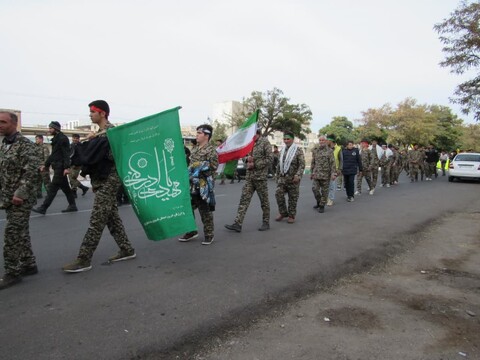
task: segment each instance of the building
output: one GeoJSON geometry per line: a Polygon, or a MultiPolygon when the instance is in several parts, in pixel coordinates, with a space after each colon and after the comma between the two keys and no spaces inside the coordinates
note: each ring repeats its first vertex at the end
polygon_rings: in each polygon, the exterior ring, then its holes
{"type": "MultiPolygon", "coordinates": [[[[220,123],[230,125],[232,117],[236,116],[242,112],[243,106],[241,102],[237,101],[225,101],[223,102],[218,102],[213,105],[212,113],[212,117],[213,121],[217,121],[220,123]]],[[[233,134],[236,128],[231,125],[227,130],[227,136],[233,134]]]]}

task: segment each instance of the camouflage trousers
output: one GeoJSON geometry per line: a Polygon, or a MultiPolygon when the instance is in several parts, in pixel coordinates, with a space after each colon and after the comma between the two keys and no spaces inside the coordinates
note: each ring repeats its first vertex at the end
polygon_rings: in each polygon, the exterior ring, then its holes
{"type": "Polygon", "coordinates": [[[50,172],[47,170],[43,171],[40,171],[39,174],[39,181],[37,191],[37,195],[41,195],[42,193],[42,187],[43,185],[48,192],[48,187],[49,187],[51,183],[50,172]]]}
{"type": "Polygon", "coordinates": [[[390,184],[392,184],[396,181],[398,181],[398,173],[399,175],[398,166],[396,165],[392,165],[390,168],[390,175],[389,173],[390,184]]]}
{"type": "Polygon", "coordinates": [[[297,204],[299,197],[300,187],[300,183],[295,184],[291,181],[284,178],[280,177],[278,181],[276,190],[275,195],[279,213],[283,216],[286,216],[294,218],[296,217],[296,212],[297,204]],[[287,195],[288,199],[288,209],[286,202],[285,195],[287,195]]]}
{"type": "Polygon", "coordinates": [[[118,208],[116,195],[121,183],[116,173],[110,175],[108,179],[100,182],[92,182],[95,195],[93,207],[90,219],[90,223],[80,248],[78,256],[79,260],[90,262],[94,252],[99,244],[104,228],[108,226],[108,229],[121,251],[128,253],[134,252],[126,234],[124,226],[118,212],[118,208]]]}
{"type": "Polygon", "coordinates": [[[409,172],[411,180],[418,180],[419,166],[419,164],[414,163],[410,163],[409,168],[409,172]]]}
{"type": "Polygon", "coordinates": [[[362,181],[364,177],[366,181],[368,186],[369,191],[370,190],[373,189],[372,184],[371,176],[371,172],[369,170],[365,170],[361,172],[360,172],[357,177],[357,183],[356,185],[357,191],[361,193],[362,189],[362,181]]]}
{"type": "Polygon", "coordinates": [[[240,225],[242,225],[245,216],[253,195],[255,191],[256,191],[260,200],[261,206],[263,213],[262,219],[264,223],[269,224],[270,216],[270,206],[268,196],[268,180],[257,180],[247,179],[242,189],[242,192],[235,222],[240,225]]]}
{"type": "Polygon", "coordinates": [[[70,186],[73,192],[75,193],[77,190],[77,188],[82,188],[83,186],[78,179],[81,169],[81,166],[71,166],[70,169],[70,171],[68,175],[70,182],[70,186]]]}
{"type": "Polygon", "coordinates": [[[195,216],[194,209],[198,209],[200,214],[201,220],[203,224],[204,234],[205,239],[208,237],[213,238],[214,234],[214,218],[213,213],[210,209],[208,204],[204,201],[203,201],[199,195],[194,195],[191,200],[192,210],[195,216]]]}
{"type": "Polygon", "coordinates": [[[327,202],[327,198],[329,194],[330,186],[331,182],[330,179],[313,179],[312,182],[312,191],[316,200],[316,203],[320,206],[325,206],[327,202]]]}
{"type": "Polygon", "coordinates": [[[31,209],[31,205],[25,206],[18,206],[12,205],[6,209],[6,222],[4,234],[4,250],[3,248],[5,275],[6,274],[13,276],[19,276],[21,272],[22,267],[31,267],[36,265],[36,260],[32,250],[29,229],[29,220],[31,209]]]}
{"type": "Polygon", "coordinates": [[[371,189],[375,189],[377,184],[379,170],[378,172],[379,165],[378,164],[374,164],[372,165],[371,176],[371,189]]]}
{"type": "Polygon", "coordinates": [[[345,185],[344,186],[343,176],[341,172],[339,170],[338,173],[336,180],[337,186],[338,189],[342,189],[345,185]]]}
{"type": "Polygon", "coordinates": [[[431,178],[435,176],[436,174],[436,163],[434,162],[426,162],[425,165],[425,169],[426,177],[431,178]]]}
{"type": "Polygon", "coordinates": [[[392,163],[388,162],[383,165],[381,165],[381,175],[382,185],[385,185],[390,184],[390,180],[391,164],[392,163]]]}

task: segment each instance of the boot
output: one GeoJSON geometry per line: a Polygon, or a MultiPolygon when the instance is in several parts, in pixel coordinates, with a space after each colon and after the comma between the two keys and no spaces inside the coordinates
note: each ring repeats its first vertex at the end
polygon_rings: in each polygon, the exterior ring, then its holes
{"type": "Polygon", "coordinates": [[[72,212],[76,212],[78,211],[78,207],[77,209],[76,205],[68,205],[68,207],[60,212],[65,213],[72,212]]]}
{"type": "Polygon", "coordinates": [[[83,185],[80,187],[82,191],[82,196],[86,196],[85,195],[89,189],[89,187],[83,185]]]}
{"type": "Polygon", "coordinates": [[[46,213],[46,208],[45,208],[41,206],[34,208],[32,208],[32,211],[40,214],[45,215],[46,213]]]}

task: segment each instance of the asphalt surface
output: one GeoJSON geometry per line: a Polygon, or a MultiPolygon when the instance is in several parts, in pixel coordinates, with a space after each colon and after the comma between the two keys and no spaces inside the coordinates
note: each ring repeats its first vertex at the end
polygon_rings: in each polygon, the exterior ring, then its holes
{"type": "MultiPolygon", "coordinates": [[[[479,184],[471,182],[447,183],[447,177],[439,177],[436,181],[410,184],[403,175],[400,184],[391,188],[378,188],[374,196],[358,195],[353,203],[347,203],[344,191],[336,191],[336,205],[320,215],[311,208],[314,203],[310,180],[303,178],[296,224],[274,222],[277,211],[274,197],[275,183],[269,180],[271,211],[271,229],[266,232],[256,231],[261,222],[261,211],[257,196],[253,199],[245,220],[242,233],[231,233],[222,226],[234,220],[243,182],[217,187],[217,210],[215,214],[215,242],[209,246],[201,246],[202,235],[190,243],[180,243],[175,238],[157,242],[148,241],[130,206],[120,207],[120,213],[137,254],[137,259],[109,265],[101,265],[118,250],[107,230],[94,256],[91,271],[78,274],[64,274],[60,268],[75,258],[88,224],[93,197],[91,192],[76,202],[80,212],[64,214],[59,211],[68,205],[63,195],[59,194],[46,215],[33,215],[29,226],[40,273],[27,278],[20,284],[0,292],[0,331],[1,359],[134,359],[185,358],[223,332],[247,327],[252,320],[282,304],[291,302],[332,282],[340,276],[365,269],[389,255],[401,250],[404,235],[413,233],[443,214],[458,211],[480,198],[479,184]]],[[[0,213],[0,226],[2,233],[5,223],[5,211],[0,213]]]]}

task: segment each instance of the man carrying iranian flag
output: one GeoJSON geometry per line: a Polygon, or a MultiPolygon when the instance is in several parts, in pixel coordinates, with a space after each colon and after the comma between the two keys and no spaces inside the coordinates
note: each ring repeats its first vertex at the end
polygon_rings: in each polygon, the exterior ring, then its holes
{"type": "MultiPolygon", "coordinates": [[[[226,228],[237,232],[241,232],[243,221],[247,210],[254,192],[257,192],[260,200],[263,213],[262,224],[258,230],[264,231],[269,229],[269,225],[270,211],[268,195],[268,184],[267,179],[269,166],[273,159],[271,146],[267,139],[261,136],[261,130],[256,128],[256,121],[258,117],[258,112],[255,112],[232,138],[236,135],[245,132],[243,136],[244,142],[244,146],[240,146],[240,142],[235,142],[238,156],[248,155],[247,160],[246,182],[243,187],[240,201],[236,217],[232,225],[225,225],[226,228]]],[[[218,150],[220,160],[222,149],[218,150]]],[[[234,153],[232,151],[225,153],[234,153]]],[[[227,145],[229,138],[225,144],[227,145]]]]}

